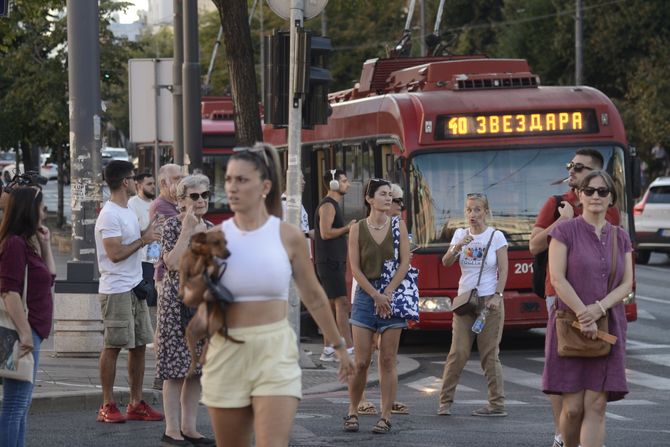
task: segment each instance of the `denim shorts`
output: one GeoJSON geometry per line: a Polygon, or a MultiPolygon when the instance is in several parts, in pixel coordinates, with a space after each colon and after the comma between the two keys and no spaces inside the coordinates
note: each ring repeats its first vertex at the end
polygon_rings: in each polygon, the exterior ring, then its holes
{"type": "MultiPolygon", "coordinates": [[[[382,318],[375,313],[374,300],[359,285],[356,290],[353,302],[350,321],[352,325],[370,330],[374,332],[383,333],[385,330],[395,328],[406,328],[407,324],[406,320],[398,317],[382,318]]],[[[370,283],[377,289],[379,280],[374,280],[370,283]]]]}

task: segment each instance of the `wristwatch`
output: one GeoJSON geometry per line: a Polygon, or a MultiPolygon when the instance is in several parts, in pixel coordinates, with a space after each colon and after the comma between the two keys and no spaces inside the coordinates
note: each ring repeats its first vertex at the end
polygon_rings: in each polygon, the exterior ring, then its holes
{"type": "Polygon", "coordinates": [[[504,296],[502,292],[497,292],[497,291],[493,294],[496,295],[497,295],[501,297],[502,298],[504,298],[504,296]]]}

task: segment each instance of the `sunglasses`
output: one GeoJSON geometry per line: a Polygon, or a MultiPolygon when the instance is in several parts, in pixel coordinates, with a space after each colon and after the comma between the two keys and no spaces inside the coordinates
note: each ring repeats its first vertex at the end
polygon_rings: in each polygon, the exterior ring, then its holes
{"type": "Polygon", "coordinates": [[[594,195],[597,191],[598,196],[602,198],[603,198],[607,197],[610,193],[610,189],[606,187],[592,188],[594,187],[586,187],[581,189],[581,190],[586,196],[590,197],[594,195]]]}
{"type": "Polygon", "coordinates": [[[210,196],[210,192],[209,191],[205,191],[201,193],[194,192],[187,195],[189,196],[191,200],[196,201],[201,197],[206,201],[208,200],[210,196]]]}
{"type": "Polygon", "coordinates": [[[482,193],[467,193],[466,196],[466,198],[482,198],[487,199],[487,198],[486,194],[482,193]]]}
{"type": "Polygon", "coordinates": [[[390,188],[391,183],[388,181],[384,179],[380,178],[370,178],[368,182],[365,195],[368,196],[370,191],[371,186],[373,182],[383,185],[388,185],[390,188]]]}
{"type": "Polygon", "coordinates": [[[566,170],[571,171],[569,170],[573,170],[577,173],[579,173],[583,170],[586,169],[590,171],[594,171],[592,170],[594,169],[581,163],[577,163],[570,161],[572,162],[567,163],[566,166],[566,170]]]}
{"type": "Polygon", "coordinates": [[[270,165],[265,149],[266,148],[262,146],[254,147],[237,147],[233,148],[233,152],[239,153],[248,152],[262,159],[266,167],[269,167],[270,165]]]}

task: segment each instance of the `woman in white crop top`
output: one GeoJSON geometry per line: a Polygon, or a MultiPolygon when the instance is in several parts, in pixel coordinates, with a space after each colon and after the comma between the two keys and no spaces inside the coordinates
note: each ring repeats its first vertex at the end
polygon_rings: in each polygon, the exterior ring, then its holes
{"type": "Polygon", "coordinates": [[[343,340],[338,331],[325,294],[317,279],[305,245],[303,233],[297,227],[281,221],[281,184],[277,152],[272,146],[259,144],[253,147],[237,149],[228,162],[225,179],[225,191],[234,217],[209,231],[224,231],[230,253],[222,280],[236,298],[227,313],[228,335],[244,343],[234,343],[217,334],[211,338],[203,370],[203,401],[208,407],[218,446],[251,445],[252,433],[257,447],[288,445],[290,432],[301,395],[301,384],[296,335],[286,320],[288,285],[292,276],[298,288],[298,294],[328,339],[341,341],[335,346],[340,362],[339,378],[343,381],[352,373],[353,367],[343,340]]]}

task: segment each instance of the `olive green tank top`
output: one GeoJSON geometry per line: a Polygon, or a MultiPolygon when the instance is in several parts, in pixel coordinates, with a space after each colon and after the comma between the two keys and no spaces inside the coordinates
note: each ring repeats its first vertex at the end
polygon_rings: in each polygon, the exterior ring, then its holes
{"type": "Polygon", "coordinates": [[[381,278],[382,266],[385,260],[394,258],[393,241],[390,222],[386,227],[387,231],[386,235],[381,244],[377,244],[370,233],[367,225],[366,218],[358,222],[359,228],[358,242],[359,244],[359,261],[361,270],[367,279],[374,280],[381,278]]]}

